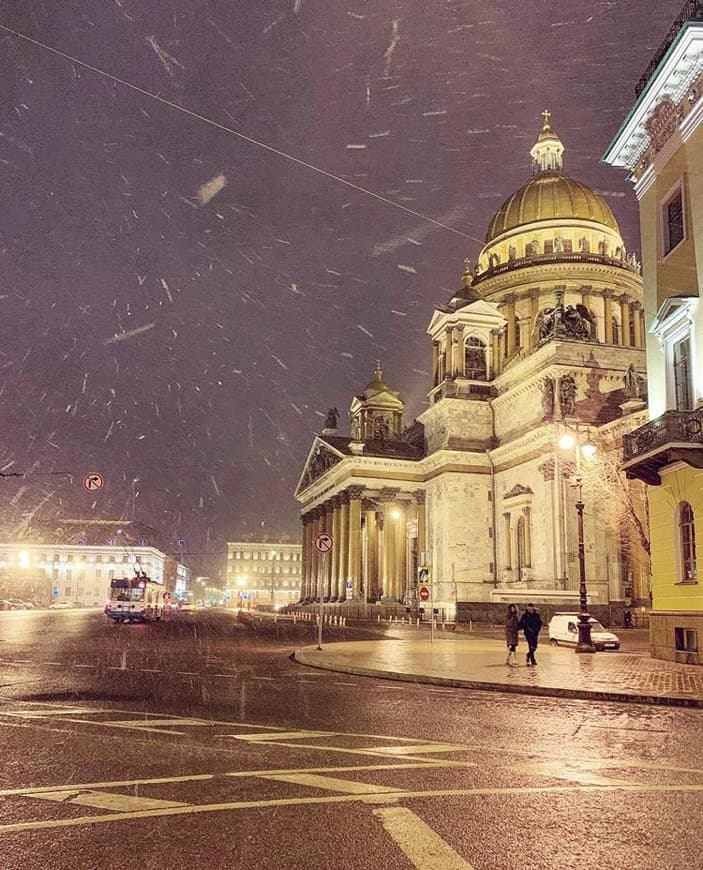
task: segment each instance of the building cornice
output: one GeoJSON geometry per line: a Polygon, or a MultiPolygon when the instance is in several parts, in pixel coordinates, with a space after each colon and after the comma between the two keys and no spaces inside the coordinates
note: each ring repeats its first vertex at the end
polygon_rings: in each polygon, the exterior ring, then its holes
{"type": "MultiPolygon", "coordinates": [[[[652,133],[648,126],[656,110],[667,100],[678,106],[683,100],[695,79],[703,72],[703,22],[690,21],[680,31],[610,144],[602,159],[607,163],[633,170],[652,145],[652,133]]],[[[681,124],[677,123],[677,129],[681,129],[681,124]]]]}

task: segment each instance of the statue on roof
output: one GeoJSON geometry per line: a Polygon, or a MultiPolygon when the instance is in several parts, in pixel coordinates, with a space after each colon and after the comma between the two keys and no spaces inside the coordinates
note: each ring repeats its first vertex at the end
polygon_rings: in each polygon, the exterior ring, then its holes
{"type": "Polygon", "coordinates": [[[324,422],[323,428],[326,430],[328,429],[335,430],[338,428],[338,420],[340,415],[338,410],[335,406],[335,408],[330,408],[327,413],[324,422]]]}

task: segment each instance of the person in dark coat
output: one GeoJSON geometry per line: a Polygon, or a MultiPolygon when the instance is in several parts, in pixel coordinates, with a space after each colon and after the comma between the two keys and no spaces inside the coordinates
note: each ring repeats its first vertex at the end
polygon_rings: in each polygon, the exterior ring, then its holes
{"type": "Polygon", "coordinates": [[[506,613],[505,626],[505,636],[508,653],[506,661],[506,665],[518,666],[516,650],[518,643],[518,631],[519,619],[517,606],[514,604],[510,604],[506,613]]]}
{"type": "Polygon", "coordinates": [[[520,620],[517,628],[523,630],[528,645],[528,651],[526,657],[526,662],[528,666],[533,665],[537,665],[534,654],[538,644],[538,637],[542,626],[542,622],[539,614],[532,603],[528,603],[527,608],[520,620]]]}

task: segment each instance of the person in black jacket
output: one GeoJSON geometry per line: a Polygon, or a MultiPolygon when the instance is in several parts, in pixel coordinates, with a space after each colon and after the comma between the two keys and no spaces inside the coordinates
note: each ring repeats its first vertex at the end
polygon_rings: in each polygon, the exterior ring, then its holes
{"type": "Polygon", "coordinates": [[[542,622],[539,614],[532,603],[528,603],[526,611],[523,614],[517,628],[523,630],[528,646],[528,651],[526,657],[526,662],[528,666],[533,665],[537,665],[534,654],[538,644],[538,637],[542,626],[542,622]]]}

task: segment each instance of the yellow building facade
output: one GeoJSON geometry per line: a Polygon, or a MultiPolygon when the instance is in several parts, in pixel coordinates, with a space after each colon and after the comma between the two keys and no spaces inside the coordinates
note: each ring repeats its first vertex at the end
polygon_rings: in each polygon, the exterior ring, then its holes
{"type": "Polygon", "coordinates": [[[637,101],[603,157],[609,164],[629,168],[639,202],[646,318],[650,421],[625,438],[625,467],[629,476],[647,482],[651,538],[653,608],[650,617],[652,655],[668,660],[703,664],[703,591],[697,565],[703,543],[703,307],[699,301],[703,273],[703,3],[688,2],[637,85],[637,101]]]}

